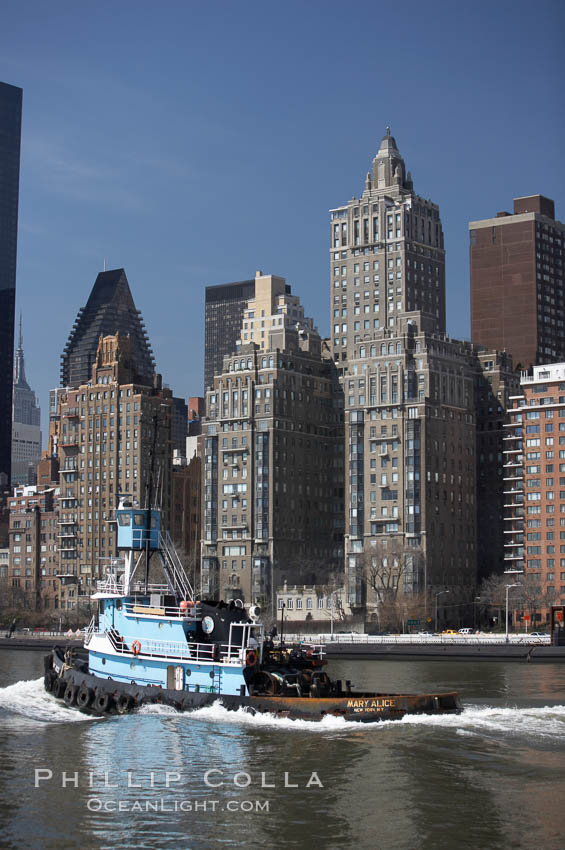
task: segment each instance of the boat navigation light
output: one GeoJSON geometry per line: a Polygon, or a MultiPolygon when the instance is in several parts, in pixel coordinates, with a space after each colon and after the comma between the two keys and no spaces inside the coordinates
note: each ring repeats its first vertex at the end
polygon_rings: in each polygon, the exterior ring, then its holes
{"type": "Polygon", "coordinates": [[[254,621],[256,621],[259,617],[261,613],[261,610],[259,606],[255,605],[250,605],[248,611],[249,617],[254,621]]]}

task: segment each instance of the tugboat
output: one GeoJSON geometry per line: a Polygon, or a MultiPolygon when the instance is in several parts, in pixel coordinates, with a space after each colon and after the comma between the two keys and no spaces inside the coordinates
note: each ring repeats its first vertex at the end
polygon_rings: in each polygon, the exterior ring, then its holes
{"type": "Polygon", "coordinates": [[[332,681],[324,670],[324,645],[286,646],[282,640],[275,645],[276,628],[267,636],[256,605],[245,607],[241,601],[197,601],[168,534],[161,531],[159,510],[135,507],[128,497],[122,497],[116,513],[119,549],[124,553],[123,560],[114,564],[93,595],[99,609],[85,633],[83,650],[55,647],[45,659],[44,688],[69,706],[94,715],[124,714],[151,703],[169,705],[182,712],[198,709],[220,700],[227,710],[241,709],[296,719],[319,721],[329,715],[362,722],[399,719],[408,714],[457,713],[463,709],[457,692],[419,695],[353,692],[350,682],[332,681]],[[149,584],[150,555],[158,554],[166,584],[149,584]],[[135,574],[145,560],[144,580],[135,574]]]}

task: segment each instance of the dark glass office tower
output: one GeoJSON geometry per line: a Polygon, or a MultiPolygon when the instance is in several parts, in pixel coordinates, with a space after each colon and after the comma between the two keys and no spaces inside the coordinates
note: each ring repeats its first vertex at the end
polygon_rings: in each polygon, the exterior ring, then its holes
{"type": "Polygon", "coordinates": [[[155,371],[155,363],[151,347],[140,311],[136,309],[124,268],[99,273],[85,307],[80,309],[61,358],[61,385],[65,387],[76,387],[87,383],[90,379],[100,336],[120,334],[129,335],[132,339],[134,382],[147,386],[152,385],[155,371]]]}
{"type": "Polygon", "coordinates": [[[0,485],[9,484],[11,472],[12,398],[16,270],[19,184],[22,95],[22,89],[0,82],[0,485]]]}
{"type": "Polygon", "coordinates": [[[223,356],[235,352],[235,343],[239,338],[242,326],[243,314],[248,305],[248,299],[253,298],[255,294],[255,280],[250,280],[206,287],[205,304],[205,389],[212,386],[214,374],[222,374],[223,356]]]}

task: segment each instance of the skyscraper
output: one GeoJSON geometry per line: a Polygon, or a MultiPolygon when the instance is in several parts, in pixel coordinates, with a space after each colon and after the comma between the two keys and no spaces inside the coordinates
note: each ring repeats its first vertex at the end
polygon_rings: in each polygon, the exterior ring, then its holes
{"type": "Polygon", "coordinates": [[[37,466],[41,458],[41,448],[40,411],[35,393],[31,389],[26,379],[23,344],[21,316],[18,347],[16,351],[13,390],[13,417],[12,464],[11,481],[13,486],[34,484],[36,480],[37,466]]]}
{"type": "Polygon", "coordinates": [[[9,485],[11,473],[12,403],[14,333],[18,215],[22,96],[22,89],[0,82],[0,313],[0,487],[9,485]]]}
{"type": "Polygon", "coordinates": [[[204,388],[207,389],[213,385],[214,374],[221,374],[223,366],[223,357],[235,351],[236,343],[242,327],[243,312],[247,306],[248,299],[254,297],[255,291],[255,280],[249,280],[206,287],[205,298],[205,341],[204,388]]]}
{"type": "Polygon", "coordinates": [[[405,166],[394,138],[388,130],[366,176],[364,190],[360,199],[354,198],[344,205],[330,211],[331,227],[331,285],[332,345],[336,363],[352,359],[359,344],[372,338],[375,331],[384,330],[394,332],[399,315],[418,311],[430,332],[445,333],[445,258],[442,229],[438,206],[414,193],[410,171],[406,175],[405,166]]]}
{"type": "MultiPolygon", "coordinates": [[[[119,494],[130,494],[135,502],[142,505],[160,503],[163,513],[163,527],[168,528],[170,513],[170,488],[172,396],[170,390],[162,388],[154,376],[145,384],[137,381],[132,336],[117,334],[100,338],[90,380],[74,388],[62,389],[52,401],[58,406],[50,419],[49,455],[58,459],[60,467],[59,530],[59,572],[80,579],[82,591],[91,592],[95,580],[102,576],[111,558],[117,555],[113,521],[119,494]]],[[[69,579],[69,590],[61,589],[61,608],[75,607],[73,582],[69,579]]]]}
{"type": "Polygon", "coordinates": [[[61,386],[77,387],[90,380],[100,337],[114,334],[129,335],[131,340],[133,374],[136,382],[148,385],[152,383],[155,367],[154,359],[148,337],[140,311],[136,309],[124,268],[99,273],[85,307],[80,309],[72,329],[61,359],[61,386]]]}
{"type": "Polygon", "coordinates": [[[555,219],[554,202],[540,194],[514,199],[514,213],[500,212],[493,218],[470,222],[471,335],[474,342],[511,353],[515,369],[526,369],[533,365],[565,361],[565,275],[564,266],[565,246],[565,225],[555,219]]]}
{"type": "Polygon", "coordinates": [[[331,346],[344,391],[345,411],[346,512],[345,529],[346,575],[349,604],[377,622],[382,582],[406,592],[451,588],[451,602],[470,597],[476,576],[475,436],[474,404],[476,365],[472,345],[449,338],[445,332],[445,254],[438,205],[417,195],[394,138],[388,128],[369,171],[360,197],[330,211],[330,291],[332,323],[331,346]]]}

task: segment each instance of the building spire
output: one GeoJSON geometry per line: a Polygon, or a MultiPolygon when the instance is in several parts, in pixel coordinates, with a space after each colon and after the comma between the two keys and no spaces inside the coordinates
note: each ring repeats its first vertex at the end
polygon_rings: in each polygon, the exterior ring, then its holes
{"type": "Polygon", "coordinates": [[[23,345],[22,314],[20,311],[19,330],[19,336],[18,345],[15,356],[14,371],[14,385],[20,388],[30,389],[25,377],[25,367],[23,345]]]}

